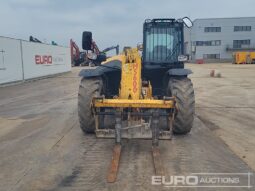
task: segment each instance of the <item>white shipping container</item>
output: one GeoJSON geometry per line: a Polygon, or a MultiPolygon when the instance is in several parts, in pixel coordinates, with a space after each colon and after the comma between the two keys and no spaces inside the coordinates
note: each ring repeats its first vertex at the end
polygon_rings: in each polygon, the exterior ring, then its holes
{"type": "Polygon", "coordinates": [[[23,64],[24,66],[24,78],[25,80],[39,77],[51,75],[66,72],[71,71],[71,63],[70,48],[50,45],[40,43],[36,43],[32,42],[22,41],[23,64]]]}
{"type": "Polygon", "coordinates": [[[4,37],[0,37],[0,84],[18,81],[24,80],[23,79],[22,63],[21,46],[21,41],[19,40],[4,37]]]}

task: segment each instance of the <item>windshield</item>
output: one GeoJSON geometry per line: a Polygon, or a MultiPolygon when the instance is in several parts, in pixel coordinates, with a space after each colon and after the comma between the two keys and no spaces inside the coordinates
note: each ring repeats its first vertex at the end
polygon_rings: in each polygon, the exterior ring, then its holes
{"type": "Polygon", "coordinates": [[[145,58],[146,62],[170,62],[177,61],[177,59],[181,49],[181,42],[180,44],[181,38],[181,33],[179,29],[180,28],[173,27],[169,28],[158,28],[154,27],[156,28],[151,28],[145,32],[146,37],[145,38],[146,42],[145,53],[145,58]]]}

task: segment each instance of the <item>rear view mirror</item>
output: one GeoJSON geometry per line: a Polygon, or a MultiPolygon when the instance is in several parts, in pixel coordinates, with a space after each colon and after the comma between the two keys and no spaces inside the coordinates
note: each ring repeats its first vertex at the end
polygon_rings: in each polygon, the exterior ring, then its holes
{"type": "Polygon", "coordinates": [[[85,50],[91,50],[92,42],[92,33],[87,31],[85,31],[83,32],[82,41],[82,48],[85,50]]]}
{"type": "Polygon", "coordinates": [[[182,20],[186,27],[191,28],[193,26],[193,22],[189,19],[191,18],[185,17],[183,18],[182,19],[182,20]]]}

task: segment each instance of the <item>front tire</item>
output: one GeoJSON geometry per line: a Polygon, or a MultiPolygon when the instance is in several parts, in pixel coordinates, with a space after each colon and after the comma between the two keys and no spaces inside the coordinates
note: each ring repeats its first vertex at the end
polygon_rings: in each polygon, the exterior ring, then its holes
{"type": "Polygon", "coordinates": [[[195,97],[194,92],[193,85],[190,79],[186,77],[176,77],[174,78],[170,78],[168,86],[168,94],[171,96],[175,96],[176,98],[176,102],[178,111],[173,125],[173,132],[176,134],[186,134],[190,132],[193,124],[195,111],[195,97]]]}
{"type": "Polygon", "coordinates": [[[92,99],[93,97],[101,95],[102,92],[103,82],[101,78],[83,78],[81,81],[79,88],[78,99],[78,111],[80,126],[83,132],[88,133],[94,133],[95,131],[95,120],[91,109],[92,99]]]}

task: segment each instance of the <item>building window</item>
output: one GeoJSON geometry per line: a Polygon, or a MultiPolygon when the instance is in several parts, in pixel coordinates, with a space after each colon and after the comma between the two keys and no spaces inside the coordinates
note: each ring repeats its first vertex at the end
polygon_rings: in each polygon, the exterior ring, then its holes
{"type": "Polygon", "coordinates": [[[220,54],[203,54],[203,58],[206,59],[220,59],[220,54]]]}
{"type": "Polygon", "coordinates": [[[234,26],[234,32],[243,31],[251,31],[251,26],[234,26]]]}
{"type": "Polygon", "coordinates": [[[221,27],[205,27],[204,30],[204,32],[221,32],[221,27]]]}
{"type": "Polygon", "coordinates": [[[196,41],[195,44],[197,46],[203,46],[203,41],[196,41]]]}
{"type": "Polygon", "coordinates": [[[240,48],[249,47],[250,45],[250,40],[234,40],[233,43],[233,48],[240,48]]]}
{"type": "Polygon", "coordinates": [[[220,46],[221,44],[221,40],[214,40],[212,41],[196,41],[194,42],[194,46],[220,46]]]}

